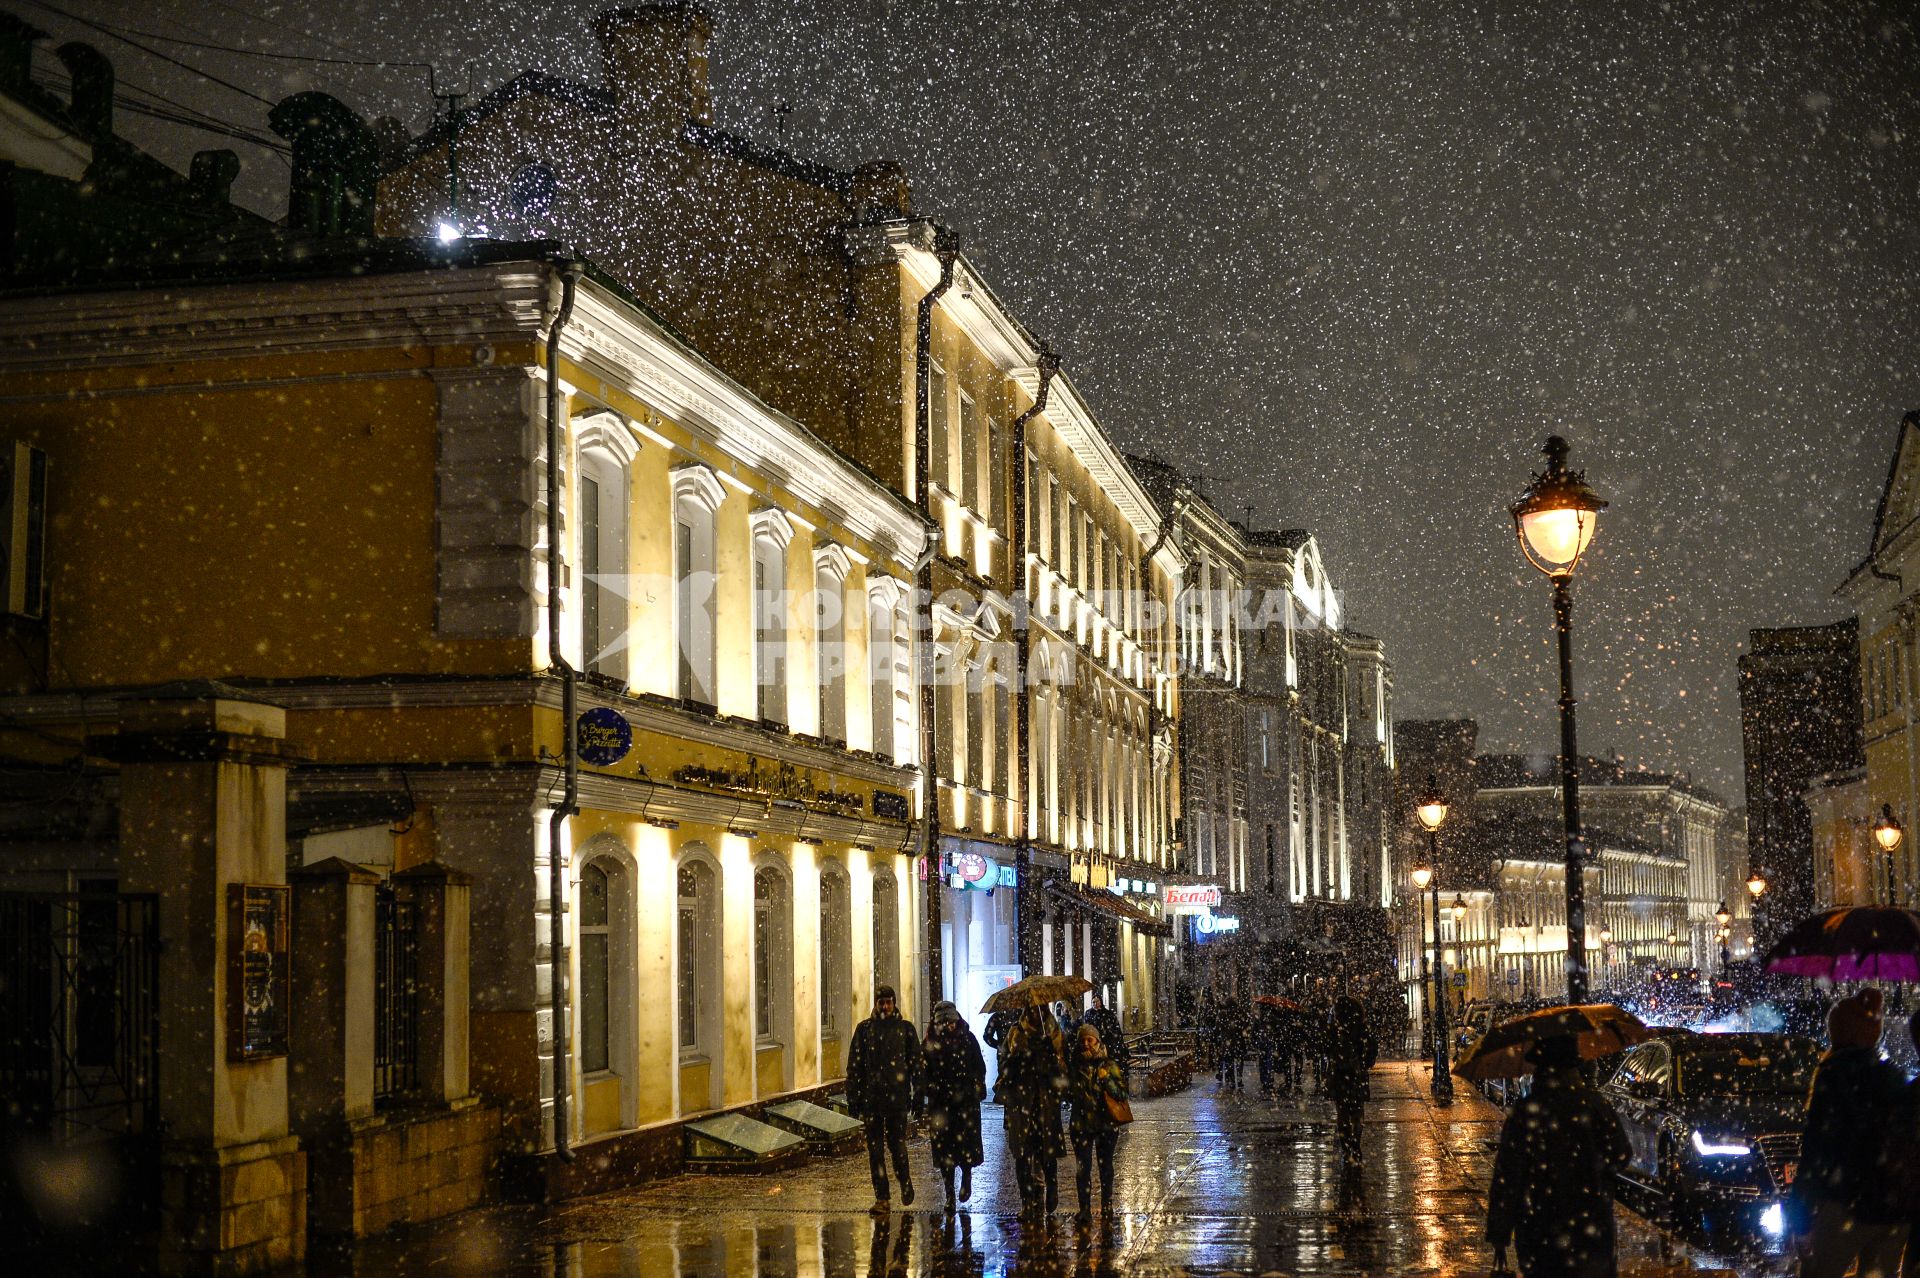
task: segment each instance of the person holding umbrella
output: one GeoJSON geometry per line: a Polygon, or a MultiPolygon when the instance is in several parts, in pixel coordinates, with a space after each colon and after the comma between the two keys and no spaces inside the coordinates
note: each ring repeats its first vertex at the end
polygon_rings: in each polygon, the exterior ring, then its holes
{"type": "Polygon", "coordinates": [[[1631,1157],[1626,1134],[1608,1101],[1584,1078],[1579,1062],[1614,1053],[1653,1037],[1643,1022],[1615,1006],[1600,1004],[1548,1008],[1508,1021],[1490,1030],[1459,1063],[1455,1072],[1472,1081],[1533,1075],[1533,1087],[1508,1115],[1502,1130],[1489,1191],[1486,1239],[1496,1252],[1496,1270],[1505,1268],[1508,1246],[1516,1248],[1521,1273],[1529,1278],[1610,1278],[1616,1273],[1612,1185],[1631,1157]]]}
{"type": "Polygon", "coordinates": [[[1573,1035],[1537,1039],[1527,1051],[1534,1078],[1532,1089],[1507,1117],[1502,1129],[1488,1198],[1487,1239],[1496,1251],[1496,1269],[1503,1268],[1509,1242],[1516,1248],[1520,1273],[1527,1278],[1611,1278],[1616,1273],[1613,1192],[1614,1177],[1626,1168],[1631,1153],[1626,1134],[1609,1103],[1588,1083],[1579,1068],[1580,1050],[1573,1035]]]}
{"type": "Polygon", "coordinates": [[[1090,982],[1077,975],[1038,975],[1026,977],[994,993],[981,1008],[991,1014],[1021,1008],[1020,1018],[1008,1031],[994,1098],[1003,1106],[1006,1137],[1025,1217],[1057,1209],[1057,1162],[1066,1148],[1060,1113],[1067,1086],[1066,1045],[1047,1004],[1055,999],[1077,998],[1092,988],[1090,982]]]}
{"type": "Polygon", "coordinates": [[[1004,1108],[1006,1139],[1011,1153],[1024,1216],[1052,1213],[1057,1207],[1057,1160],[1065,1153],[1060,1111],[1067,1085],[1065,1046],[1056,1022],[1044,1002],[1029,1007],[1009,1033],[1005,1064],[999,1078],[999,1099],[1004,1108]]]}

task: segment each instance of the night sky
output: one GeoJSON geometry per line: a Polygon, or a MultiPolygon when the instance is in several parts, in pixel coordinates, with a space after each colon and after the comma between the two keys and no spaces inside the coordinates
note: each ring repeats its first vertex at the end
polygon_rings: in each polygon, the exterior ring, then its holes
{"type": "MultiPolygon", "coordinates": [[[[884,156],[905,162],[921,209],[954,226],[998,293],[1033,332],[1052,341],[1120,445],[1199,467],[1217,504],[1239,519],[1315,531],[1356,626],[1385,638],[1396,669],[1399,716],[1474,715],[1485,747],[1549,753],[1556,746],[1549,587],[1521,561],[1504,508],[1525,484],[1547,433],[1567,434],[1592,483],[1615,503],[1575,586],[1582,748],[1694,775],[1741,802],[1736,661],[1749,627],[1827,621],[1846,612],[1832,590],[1863,555],[1901,412],[1919,406],[1918,43],[1906,6],[1887,4],[1380,5],[1339,3],[717,4],[713,67],[718,120],[773,146],[780,102],[790,149],[841,165],[884,156]]],[[[273,4],[258,0],[61,4],[62,10],[113,27],[280,53],[435,62],[448,85],[468,58],[481,91],[526,68],[597,79],[587,23],[599,4],[273,4]]],[[[314,87],[421,129],[432,112],[424,72],[261,59],[133,37],[268,100],[314,87]]],[[[7,5],[60,36],[86,37],[114,59],[134,99],[157,93],[244,130],[265,134],[266,105],[29,4],[7,5]]],[[[123,130],[181,165],[195,147],[232,144],[248,162],[242,189],[264,211],[284,207],[285,164],[258,147],[129,116],[123,130]]]]}

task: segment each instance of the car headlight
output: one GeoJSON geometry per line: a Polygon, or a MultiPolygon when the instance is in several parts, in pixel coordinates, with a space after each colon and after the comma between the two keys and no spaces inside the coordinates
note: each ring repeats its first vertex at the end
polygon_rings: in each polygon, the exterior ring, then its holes
{"type": "Polygon", "coordinates": [[[1725,1157],[1749,1155],[1752,1151],[1750,1145],[1733,1138],[1709,1138],[1696,1128],[1691,1137],[1693,1146],[1697,1153],[1705,1157],[1725,1157]]]}

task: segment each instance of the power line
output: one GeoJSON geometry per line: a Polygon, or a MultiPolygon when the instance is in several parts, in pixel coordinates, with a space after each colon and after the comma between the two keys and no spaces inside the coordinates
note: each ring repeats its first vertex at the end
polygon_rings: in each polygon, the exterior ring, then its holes
{"type": "Polygon", "coordinates": [[[276,105],[273,101],[253,91],[223,79],[159,50],[117,33],[111,29],[91,20],[83,18],[41,0],[24,0],[24,2],[96,31],[189,72],[201,78],[249,98],[270,108],[276,105]]]}
{"type": "MultiPolygon", "coordinates": [[[[149,89],[122,80],[117,83],[115,96],[118,106],[130,112],[197,128],[203,131],[231,137],[284,154],[291,154],[291,148],[281,140],[219,119],[149,89]],[[121,90],[141,93],[155,101],[147,102],[125,96],[121,90]]],[[[71,91],[71,78],[36,72],[35,81],[48,89],[71,91]]]]}
{"type": "Polygon", "coordinates": [[[252,49],[193,40],[182,37],[128,27],[102,28],[116,35],[131,35],[205,50],[266,59],[381,69],[419,69],[432,73],[433,65],[420,62],[315,56],[252,49]]]}

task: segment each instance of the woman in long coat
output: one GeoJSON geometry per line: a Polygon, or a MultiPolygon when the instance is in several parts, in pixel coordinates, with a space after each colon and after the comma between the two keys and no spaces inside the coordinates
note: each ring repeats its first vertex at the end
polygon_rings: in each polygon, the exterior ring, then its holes
{"type": "Polygon", "coordinates": [[[1098,1172],[1102,1216],[1110,1214],[1113,1179],[1113,1161],[1119,1128],[1109,1105],[1109,1098],[1124,1101],[1129,1097],[1124,1071],[1110,1056],[1095,1027],[1082,1025],[1069,1066],[1070,1132],[1076,1159],[1076,1177],[1079,1209],[1076,1219],[1083,1225],[1091,1220],[1093,1173],[1098,1172]]]}
{"type": "Polygon", "coordinates": [[[1061,1106],[1067,1086],[1064,1040],[1053,1017],[1045,1006],[1030,1007],[1009,1033],[1007,1057],[998,1082],[998,1098],[1004,1107],[1006,1134],[1022,1202],[1023,1216],[1057,1209],[1057,1161],[1066,1150],[1061,1123],[1061,1106]]]}
{"type": "Polygon", "coordinates": [[[971,1194],[971,1170],[984,1161],[981,1134],[980,1104],[986,1094],[984,1058],[979,1043],[953,1003],[945,1000],[936,1003],[923,1046],[925,1063],[924,1101],[932,1158],[944,1185],[946,1213],[956,1210],[955,1171],[959,1172],[957,1202],[967,1202],[971,1194]]]}

